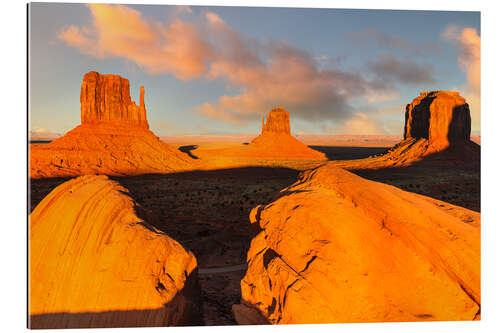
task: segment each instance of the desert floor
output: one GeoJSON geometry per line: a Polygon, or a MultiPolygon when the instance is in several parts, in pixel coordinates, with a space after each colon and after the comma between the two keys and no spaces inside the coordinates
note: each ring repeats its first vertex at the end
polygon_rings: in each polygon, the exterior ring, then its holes
{"type": "MultiPolygon", "coordinates": [[[[240,302],[240,282],[245,273],[246,254],[251,240],[257,232],[249,222],[248,217],[251,209],[257,205],[271,202],[281,190],[295,182],[303,165],[287,167],[272,167],[252,166],[200,171],[120,177],[111,177],[129,190],[132,197],[145,208],[150,210],[158,217],[157,226],[194,253],[198,261],[200,282],[203,295],[205,325],[235,324],[230,306],[240,302]]],[[[411,167],[351,171],[362,177],[396,186],[404,190],[421,194],[480,212],[480,170],[415,166],[411,167]]],[[[359,159],[384,152],[389,147],[337,146],[313,145],[309,147],[325,153],[329,160],[340,160],[359,159]]],[[[63,178],[29,180],[31,190],[29,212],[54,188],[69,179],[63,178]]],[[[196,159],[206,151],[234,146],[234,143],[198,143],[183,142],[171,144],[196,159]]]]}

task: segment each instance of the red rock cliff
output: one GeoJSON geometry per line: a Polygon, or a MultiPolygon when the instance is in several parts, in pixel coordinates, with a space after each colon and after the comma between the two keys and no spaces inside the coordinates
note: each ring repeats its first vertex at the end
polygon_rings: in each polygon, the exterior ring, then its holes
{"type": "Polygon", "coordinates": [[[81,103],[81,118],[82,124],[109,123],[134,127],[149,128],[146,116],[146,111],[144,103],[144,87],[141,86],[140,95],[140,105],[138,106],[131,100],[129,80],[116,75],[106,74],[100,74],[94,71],[85,74],[82,82],[80,99],[81,103]]]}
{"type": "Polygon", "coordinates": [[[272,110],[267,116],[267,122],[265,123],[263,117],[262,124],[262,133],[269,132],[273,132],[290,134],[290,119],[289,114],[283,107],[279,107],[272,110]]]}
{"type": "Polygon", "coordinates": [[[431,145],[444,146],[448,146],[453,143],[457,142],[470,140],[471,120],[469,107],[465,100],[458,92],[444,91],[428,91],[422,93],[409,104],[406,106],[404,139],[413,138],[417,139],[422,138],[428,139],[431,145]]]}

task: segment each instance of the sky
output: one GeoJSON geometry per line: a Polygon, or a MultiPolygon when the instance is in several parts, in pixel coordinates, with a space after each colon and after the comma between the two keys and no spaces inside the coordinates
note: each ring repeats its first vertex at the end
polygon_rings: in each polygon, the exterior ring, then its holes
{"type": "Polygon", "coordinates": [[[69,3],[33,3],[30,7],[29,53],[30,85],[30,124],[32,132],[62,134],[80,124],[80,87],[84,73],[94,70],[103,74],[116,74],[129,79],[132,99],[138,103],[140,85],[145,87],[145,101],[150,128],[158,135],[215,134],[246,134],[260,132],[262,117],[274,107],[283,106],[290,112],[292,132],[296,134],[359,134],[402,135],[405,106],[423,91],[436,90],[457,90],[470,104],[473,134],[480,134],[480,13],[453,11],[413,11],[240,7],[145,5],[92,5],[69,3]]]}

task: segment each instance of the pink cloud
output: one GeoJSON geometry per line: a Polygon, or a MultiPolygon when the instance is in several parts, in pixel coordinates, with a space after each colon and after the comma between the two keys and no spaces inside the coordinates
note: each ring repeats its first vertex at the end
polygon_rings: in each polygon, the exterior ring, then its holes
{"type": "Polygon", "coordinates": [[[294,114],[295,118],[311,121],[343,121],[349,118],[352,108],[350,104],[352,100],[371,102],[381,98],[385,101],[398,96],[393,89],[380,79],[367,79],[359,73],[337,69],[320,67],[315,56],[284,41],[275,41],[263,43],[244,35],[233,29],[218,15],[207,10],[196,24],[180,19],[179,14],[192,15],[190,9],[182,8],[166,22],[144,17],[141,12],[122,5],[88,5],[92,20],[89,26],[69,26],[62,29],[58,36],[60,40],[84,53],[100,58],[118,57],[134,62],[151,74],[170,73],[182,80],[197,78],[224,80],[237,93],[222,96],[216,101],[204,103],[195,109],[208,117],[234,123],[255,120],[275,106],[282,105],[294,114]]]}
{"type": "Polygon", "coordinates": [[[382,134],[386,135],[388,134],[380,120],[376,119],[365,113],[361,112],[357,112],[350,118],[343,123],[338,130],[335,131],[335,134],[360,134],[367,135],[382,134]]]}
{"type": "Polygon", "coordinates": [[[473,130],[480,130],[480,117],[481,101],[480,97],[481,87],[481,38],[475,28],[466,27],[461,30],[456,25],[450,25],[443,31],[442,35],[446,39],[454,42],[460,51],[458,59],[458,63],[460,67],[467,75],[467,84],[460,88],[464,93],[466,99],[471,109],[472,127],[473,130]]]}
{"type": "Polygon", "coordinates": [[[155,74],[169,72],[175,75],[178,79],[186,80],[199,77],[206,72],[206,60],[211,58],[211,47],[202,37],[198,30],[192,25],[179,19],[175,19],[168,23],[144,18],[139,11],[120,5],[88,4],[92,17],[92,25],[80,27],[72,26],[63,28],[58,35],[59,39],[71,46],[78,48],[81,52],[101,58],[112,57],[121,57],[133,61],[150,73],[155,74]]]}

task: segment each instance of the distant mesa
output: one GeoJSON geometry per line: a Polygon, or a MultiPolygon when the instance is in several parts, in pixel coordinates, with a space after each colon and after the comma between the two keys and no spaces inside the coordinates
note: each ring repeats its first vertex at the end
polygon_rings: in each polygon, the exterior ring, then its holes
{"type": "Polygon", "coordinates": [[[248,268],[241,282],[241,304],[233,305],[233,312],[238,324],[288,324],[471,320],[479,318],[481,305],[480,278],[481,272],[480,249],[481,230],[479,213],[423,196],[401,190],[393,186],[366,180],[331,164],[304,172],[296,183],[281,191],[281,195],[270,204],[255,207],[250,214],[250,220],[261,232],[252,240],[247,256],[248,268]]]}
{"type": "Polygon", "coordinates": [[[311,149],[291,135],[290,124],[290,114],[282,107],[277,107],[267,114],[267,122],[262,121],[262,133],[257,137],[252,140],[248,146],[251,150],[250,155],[262,157],[293,159],[318,159],[322,160],[326,158],[324,154],[318,151],[311,149]]]}
{"type": "Polygon", "coordinates": [[[350,169],[358,169],[408,166],[418,163],[462,166],[476,168],[480,166],[480,146],[471,140],[471,119],[469,107],[464,98],[460,96],[459,92],[447,91],[425,91],[406,106],[405,117],[404,137],[402,141],[391,148],[383,155],[361,160],[333,162],[333,164],[350,169]]]}
{"type": "Polygon", "coordinates": [[[267,122],[264,121],[266,117],[263,117],[262,122],[262,134],[267,132],[291,134],[290,127],[290,118],[289,114],[284,107],[279,107],[272,110],[267,116],[267,122]]]}
{"type": "Polygon", "coordinates": [[[200,163],[162,141],[149,130],[144,99],[145,91],[142,86],[140,90],[140,106],[131,100],[128,80],[117,75],[101,74],[93,71],[84,75],[81,88],[81,124],[58,139],[48,144],[32,147],[30,151],[30,178],[39,178],[73,176],[89,174],[128,175],[137,174],[171,172],[181,170],[187,170],[199,167],[200,163]]]}
{"type": "Polygon", "coordinates": [[[247,137],[240,141],[241,144],[237,147],[222,148],[216,149],[198,149],[192,152],[202,159],[220,167],[248,165],[257,165],[288,166],[297,167],[300,165],[306,165],[321,163],[327,160],[325,154],[310,148],[291,135],[290,118],[290,114],[286,111],[284,107],[276,107],[262,119],[262,133],[247,143],[247,137]]]}
{"type": "Polygon", "coordinates": [[[78,177],[61,184],[49,193],[37,206],[30,215],[29,284],[30,295],[29,302],[30,328],[82,328],[192,325],[201,322],[200,303],[200,292],[197,277],[197,261],[193,254],[163,232],[155,228],[156,218],[142,207],[129,196],[128,190],[106,176],[87,175],[78,177]]]}

